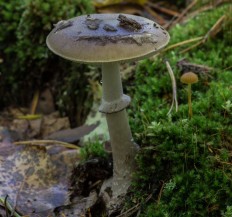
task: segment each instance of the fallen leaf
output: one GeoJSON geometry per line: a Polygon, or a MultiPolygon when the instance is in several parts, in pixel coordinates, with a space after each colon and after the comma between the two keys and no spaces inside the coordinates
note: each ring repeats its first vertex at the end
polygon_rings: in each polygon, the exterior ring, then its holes
{"type": "Polygon", "coordinates": [[[56,147],[54,151],[54,145],[49,147],[39,146],[30,146],[26,145],[14,146],[9,143],[7,146],[6,142],[0,142],[0,153],[5,153],[5,155],[0,155],[0,197],[5,198],[8,194],[8,202],[20,212],[27,215],[32,216],[32,213],[38,214],[46,217],[54,208],[68,203],[68,185],[69,175],[74,163],[78,161],[76,150],[68,150],[63,147],[56,147]],[[4,151],[9,148],[10,146],[11,152],[4,151]]]}
{"type": "Polygon", "coordinates": [[[81,126],[76,128],[64,130],[53,133],[46,137],[44,138],[49,139],[56,140],[71,143],[73,143],[79,140],[84,136],[87,135],[95,129],[99,124],[100,123],[95,123],[97,124],[85,125],[81,126]]]}
{"type": "Polygon", "coordinates": [[[59,112],[55,112],[45,116],[43,118],[41,130],[41,137],[43,138],[51,134],[52,133],[62,130],[70,128],[70,123],[68,117],[61,117],[59,116],[59,112]]]}

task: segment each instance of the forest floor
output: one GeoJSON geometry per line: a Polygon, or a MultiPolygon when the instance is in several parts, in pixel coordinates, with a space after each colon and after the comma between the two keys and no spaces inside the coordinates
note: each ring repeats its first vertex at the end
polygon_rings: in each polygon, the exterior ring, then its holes
{"type": "MultiPolygon", "coordinates": [[[[227,217],[232,216],[232,194],[230,190],[232,185],[231,167],[232,163],[232,92],[232,41],[232,4],[221,0],[202,4],[197,1],[193,1],[180,9],[166,1],[154,2],[150,1],[140,4],[131,3],[103,4],[95,4],[97,13],[126,13],[144,16],[156,21],[167,29],[170,33],[171,39],[170,43],[159,55],[142,61],[137,64],[125,64],[121,66],[123,82],[127,85],[126,90],[132,97],[132,104],[129,110],[131,126],[135,140],[140,146],[141,150],[137,158],[138,169],[124,207],[119,212],[117,216],[163,217],[162,216],[179,217],[204,216],[227,217]],[[198,75],[199,82],[193,86],[193,117],[189,117],[186,88],[180,81],[181,75],[190,71],[198,75]],[[168,72],[168,64],[174,72],[177,88],[173,88],[168,72]],[[171,103],[176,101],[177,104],[170,110],[171,103]]],[[[0,216],[105,216],[105,211],[98,197],[99,190],[104,180],[112,176],[112,161],[109,141],[102,141],[104,135],[85,144],[83,138],[101,127],[102,116],[97,121],[72,128],[69,117],[61,115],[56,108],[52,94],[48,89],[41,93],[35,92],[29,108],[7,106],[0,114],[0,216]]],[[[101,94],[99,89],[92,87],[96,95],[101,94]]],[[[97,104],[100,96],[95,96],[97,104]]]]}

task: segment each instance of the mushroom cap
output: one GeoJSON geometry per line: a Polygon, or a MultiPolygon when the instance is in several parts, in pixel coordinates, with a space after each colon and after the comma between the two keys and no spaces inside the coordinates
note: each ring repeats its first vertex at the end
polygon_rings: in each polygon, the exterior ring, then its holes
{"type": "Polygon", "coordinates": [[[198,78],[197,74],[196,74],[192,72],[186,72],[188,73],[184,73],[181,77],[180,79],[182,83],[189,84],[196,83],[198,82],[198,78]]]}
{"type": "Polygon", "coordinates": [[[48,36],[46,40],[47,45],[52,52],[64,58],[78,62],[91,63],[98,63],[117,62],[142,59],[143,58],[154,54],[168,43],[170,38],[168,32],[165,30],[158,24],[148,19],[134,15],[122,14],[93,14],[89,15],[83,15],[67,20],[58,22],[48,36]]]}

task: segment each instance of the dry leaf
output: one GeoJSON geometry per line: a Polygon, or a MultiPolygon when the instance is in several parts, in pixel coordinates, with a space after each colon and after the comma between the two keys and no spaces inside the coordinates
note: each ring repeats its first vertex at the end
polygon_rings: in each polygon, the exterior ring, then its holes
{"type": "Polygon", "coordinates": [[[0,155],[0,197],[5,198],[7,194],[11,205],[24,214],[32,216],[32,213],[38,214],[42,216],[46,216],[56,207],[66,204],[68,200],[68,185],[69,173],[77,159],[77,155],[75,150],[70,151],[61,147],[56,147],[54,151],[54,146],[50,147],[30,146],[14,146],[4,139],[0,144],[0,153],[5,153],[5,155],[0,155]],[[5,151],[9,149],[9,146],[11,151],[5,151]]]}
{"type": "Polygon", "coordinates": [[[97,128],[99,124],[97,121],[97,123],[89,125],[83,125],[79,127],[76,128],[63,130],[55,132],[50,135],[44,138],[49,139],[56,140],[65,142],[72,143],[76,142],[82,138],[90,133],[97,128]]]}

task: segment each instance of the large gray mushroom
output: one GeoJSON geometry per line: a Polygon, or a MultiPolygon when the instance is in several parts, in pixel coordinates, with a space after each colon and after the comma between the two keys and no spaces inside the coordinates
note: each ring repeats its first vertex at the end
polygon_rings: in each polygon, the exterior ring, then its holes
{"type": "Polygon", "coordinates": [[[153,55],[167,44],[170,38],[168,32],[163,29],[160,25],[148,19],[138,16],[123,14],[93,14],[91,15],[84,15],[67,20],[58,22],[47,38],[47,44],[50,50],[56,54],[66,59],[82,63],[90,63],[101,64],[102,68],[103,96],[99,111],[105,113],[107,121],[112,149],[114,169],[112,189],[114,197],[125,194],[130,184],[132,172],[135,170],[135,156],[138,150],[138,146],[134,143],[127,117],[126,108],[130,102],[130,97],[124,94],[119,70],[119,63],[124,62],[138,60],[153,55]]]}

